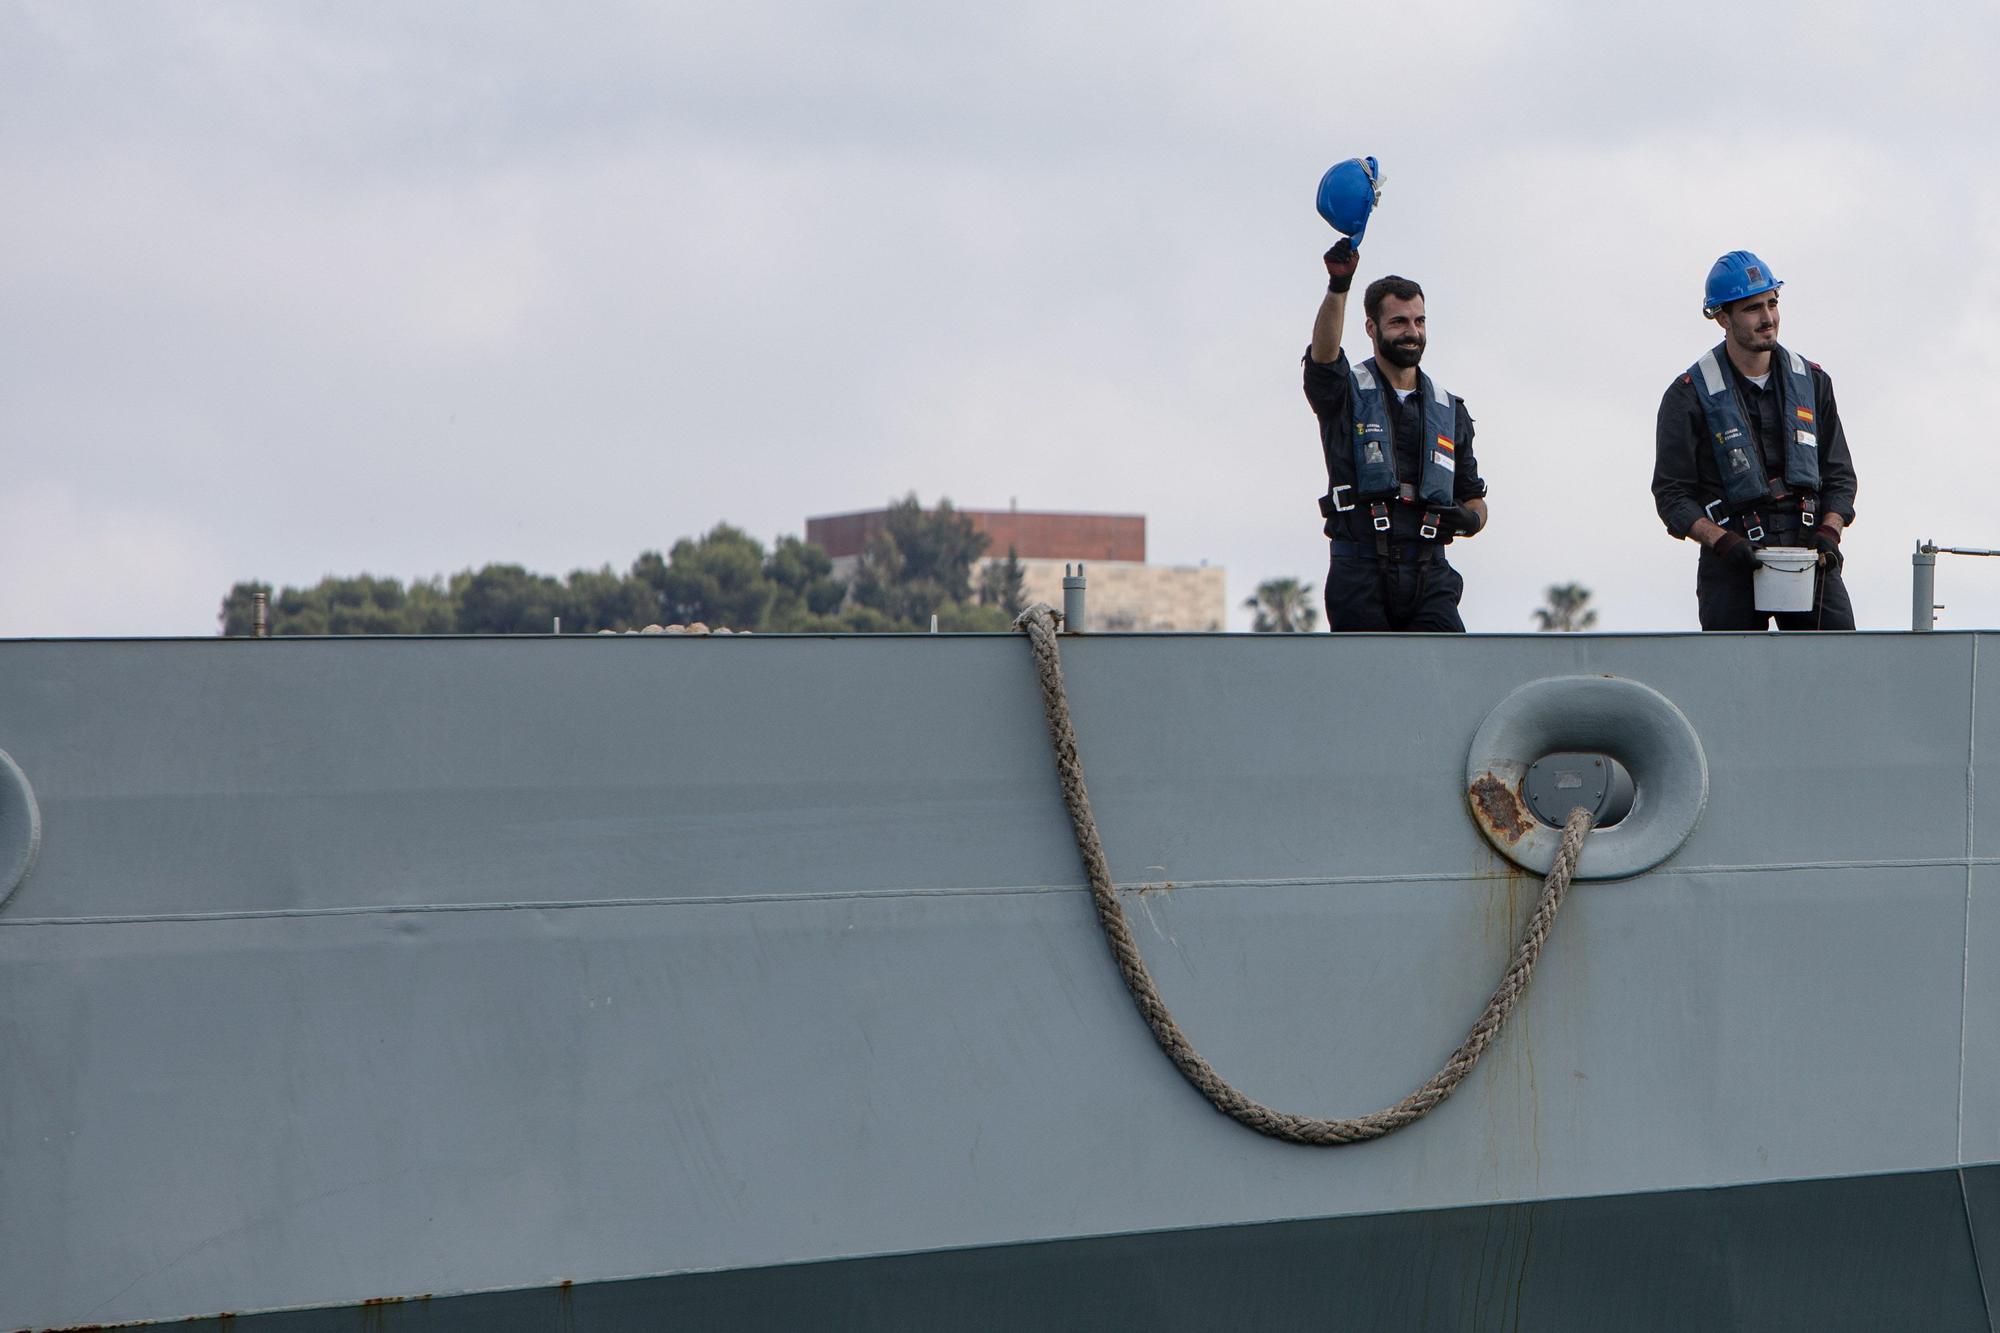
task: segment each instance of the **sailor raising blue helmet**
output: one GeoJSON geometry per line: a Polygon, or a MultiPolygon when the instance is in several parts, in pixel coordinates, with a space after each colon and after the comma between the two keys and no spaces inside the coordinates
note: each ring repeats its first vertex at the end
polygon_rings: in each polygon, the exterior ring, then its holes
{"type": "Polygon", "coordinates": [[[1453,537],[1475,535],[1486,522],[1485,488],[1473,452],[1473,423],[1462,402],[1418,368],[1427,346],[1426,300],[1419,284],[1393,274],[1371,282],[1364,293],[1365,328],[1375,355],[1353,366],[1341,345],[1345,308],[1358,259],[1351,241],[1343,239],[1324,254],[1329,280],[1304,360],[1304,391],[1318,419],[1329,490],[1319,501],[1331,547],[1326,596],[1329,629],[1336,631],[1464,631],[1458,607],[1464,583],[1444,554],[1453,537]]]}
{"type": "Polygon", "coordinates": [[[1855,622],[1842,575],[1841,533],[1853,522],[1856,477],[1830,379],[1824,369],[1779,343],[1779,281],[1756,254],[1738,249],[1713,264],[1704,289],[1702,313],[1718,325],[1724,338],[1669,385],[1658,412],[1653,490],[1658,514],[1673,537],[1700,542],[1696,592],[1703,630],[1762,630],[1775,618],[1780,629],[1853,629],[1855,622]],[[1760,546],[1807,547],[1819,557],[1810,610],[1758,611],[1752,584],[1760,546]]]}

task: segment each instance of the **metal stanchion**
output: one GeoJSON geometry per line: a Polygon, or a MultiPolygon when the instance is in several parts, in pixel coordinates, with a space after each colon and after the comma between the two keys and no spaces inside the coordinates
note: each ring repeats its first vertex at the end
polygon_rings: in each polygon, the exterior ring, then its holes
{"type": "Polygon", "coordinates": [[[1935,566],[1938,553],[1978,557],[2000,557],[2000,550],[1972,548],[1940,547],[1926,539],[1918,542],[1913,555],[1912,596],[1912,631],[1925,632],[1934,629],[1937,610],[1943,609],[1935,600],[1935,566]]]}

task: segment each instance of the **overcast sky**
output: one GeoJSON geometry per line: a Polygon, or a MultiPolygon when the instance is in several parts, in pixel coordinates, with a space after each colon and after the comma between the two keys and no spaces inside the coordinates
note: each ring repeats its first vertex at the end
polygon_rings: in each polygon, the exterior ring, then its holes
{"type": "MultiPolygon", "coordinates": [[[[1546,583],[1591,586],[1606,630],[1692,629],[1694,549],[1664,535],[1647,491],[1659,395],[1717,335],[1698,315],[1703,277],[1719,252],[1752,248],[1785,280],[1783,341],[1830,370],[1861,480],[1847,575],[1863,628],[1907,627],[1913,541],[2000,547],[1993,454],[2000,407],[2000,184],[1992,153],[2000,24],[1994,4],[1255,3],[720,3],[0,3],[0,636],[213,633],[221,595],[238,579],[307,584],[328,573],[425,576],[501,560],[552,573],[629,561],[727,519],[768,541],[816,514],[872,507],[913,489],[929,504],[1145,513],[1153,562],[1225,565],[1233,603],[1275,574],[1322,580],[1322,462],[1298,373],[1333,236],[1311,208],[1317,177],[1335,159],[1373,152],[1389,174],[1360,275],[1404,272],[1429,292],[1430,372],[1469,402],[1493,506],[1490,531],[1455,550],[1473,630],[1525,630],[1546,583]]],[[[2000,562],[1944,559],[1943,627],[2000,626],[2000,562]]]]}

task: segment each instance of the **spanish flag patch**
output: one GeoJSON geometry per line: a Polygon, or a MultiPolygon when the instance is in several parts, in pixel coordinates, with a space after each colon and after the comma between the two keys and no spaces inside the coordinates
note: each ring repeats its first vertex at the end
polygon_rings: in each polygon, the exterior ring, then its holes
{"type": "Polygon", "coordinates": [[[1436,438],[1437,446],[1448,453],[1455,453],[1453,442],[1447,437],[1439,434],[1436,438]]]}
{"type": "Polygon", "coordinates": [[[1795,408],[1795,413],[1798,419],[1806,423],[1810,424],[1814,422],[1814,415],[1813,411],[1807,408],[1801,406],[1795,408]]]}

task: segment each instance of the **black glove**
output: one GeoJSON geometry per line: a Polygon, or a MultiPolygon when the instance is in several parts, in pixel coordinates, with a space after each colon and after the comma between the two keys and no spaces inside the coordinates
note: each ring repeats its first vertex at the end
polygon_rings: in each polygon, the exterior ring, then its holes
{"type": "Polygon", "coordinates": [[[1820,554],[1820,561],[1829,573],[1839,573],[1845,561],[1840,549],[1841,531],[1823,523],[1812,529],[1808,537],[1809,542],[1820,554]]]}
{"type": "Polygon", "coordinates": [[[1328,291],[1332,293],[1344,293],[1349,291],[1353,277],[1358,266],[1358,257],[1349,238],[1343,238],[1327,250],[1323,256],[1329,276],[1328,291]]]}
{"type": "Polygon", "coordinates": [[[1484,527],[1484,521],[1479,512],[1464,504],[1459,504],[1446,509],[1441,516],[1447,525],[1459,536],[1468,537],[1477,533],[1484,527]]]}
{"type": "Polygon", "coordinates": [[[1733,569],[1746,572],[1755,570],[1759,563],[1754,545],[1736,533],[1724,531],[1714,545],[1713,549],[1726,565],[1733,569]]]}

